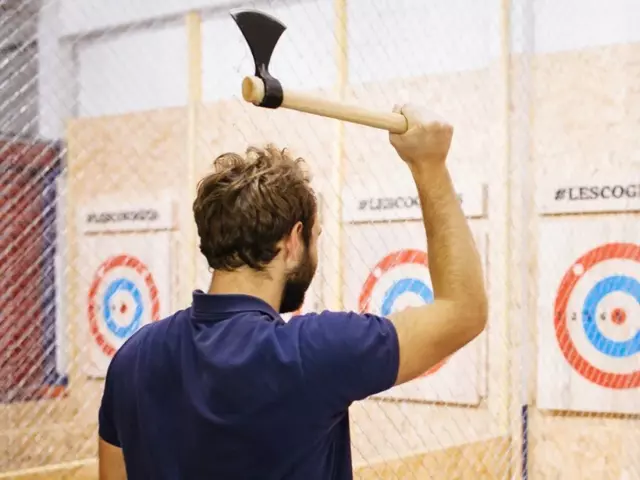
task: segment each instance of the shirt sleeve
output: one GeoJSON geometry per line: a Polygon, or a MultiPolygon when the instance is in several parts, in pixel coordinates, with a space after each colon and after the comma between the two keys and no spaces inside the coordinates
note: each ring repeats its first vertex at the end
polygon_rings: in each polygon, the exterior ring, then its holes
{"type": "Polygon", "coordinates": [[[114,414],[115,405],[114,390],[113,392],[114,375],[112,366],[113,364],[113,358],[107,372],[103,394],[99,411],[99,435],[101,439],[110,444],[119,447],[121,447],[118,436],[114,414]]]}
{"type": "Polygon", "coordinates": [[[300,355],[305,386],[314,398],[324,399],[332,408],[341,409],[356,401],[391,388],[397,379],[399,364],[399,349],[397,333],[391,321],[386,318],[375,315],[325,311],[319,314],[301,317],[299,328],[300,355]]]}

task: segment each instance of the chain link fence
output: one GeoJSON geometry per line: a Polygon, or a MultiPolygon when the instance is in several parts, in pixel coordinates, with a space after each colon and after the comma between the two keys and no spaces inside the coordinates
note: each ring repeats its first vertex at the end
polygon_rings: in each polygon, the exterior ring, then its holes
{"type": "Polygon", "coordinates": [[[640,479],[640,153],[640,33],[640,9],[630,2],[528,0],[524,2],[455,0],[427,2],[423,0],[137,1],[9,0],[0,7],[0,478],[96,478],[97,414],[106,366],[117,347],[140,325],[188,305],[194,288],[206,289],[211,275],[198,251],[191,210],[196,184],[218,154],[272,141],[309,161],[320,200],[323,229],[320,267],[302,311],[327,309],[368,310],[383,314],[432,299],[426,244],[414,185],[390,147],[385,132],[288,111],[258,109],[239,98],[242,76],[253,73],[252,55],[227,10],[235,6],[255,7],[275,15],[288,26],[273,55],[271,71],[287,87],[382,110],[407,101],[424,104],[450,120],[456,128],[449,164],[484,263],[490,302],[490,324],[481,336],[417,380],[351,406],[353,462],[357,478],[426,479],[532,478],[640,479]]]}

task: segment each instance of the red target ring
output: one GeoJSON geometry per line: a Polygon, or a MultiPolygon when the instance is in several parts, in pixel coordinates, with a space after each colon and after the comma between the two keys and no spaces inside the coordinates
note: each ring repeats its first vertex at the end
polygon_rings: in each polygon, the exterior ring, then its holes
{"type": "MultiPolygon", "coordinates": [[[[379,279],[388,272],[394,268],[402,264],[413,264],[422,266],[428,268],[428,258],[427,253],[421,250],[413,249],[406,249],[390,253],[377,263],[375,267],[372,269],[363,285],[359,298],[359,311],[362,313],[368,312],[370,308],[371,297],[374,289],[379,279]],[[375,274],[380,271],[379,275],[375,274]]],[[[447,357],[422,374],[421,377],[429,376],[439,371],[449,358],[447,357]]]]}
{"type": "Polygon", "coordinates": [[[108,259],[99,266],[88,293],[88,309],[87,309],[90,332],[96,343],[104,354],[112,358],[118,348],[111,344],[100,330],[98,320],[96,298],[101,283],[108,272],[113,269],[120,267],[133,269],[144,281],[147,288],[151,302],[151,318],[153,322],[159,320],[160,312],[159,296],[157,287],[150,272],[144,264],[138,259],[132,256],[126,255],[118,255],[108,259]]]}
{"type": "Polygon", "coordinates": [[[616,243],[609,243],[596,248],[586,253],[573,263],[564,276],[559,287],[555,301],[554,312],[554,324],[556,337],[561,351],[567,362],[583,377],[593,383],[606,388],[621,389],[636,388],[640,387],[640,371],[625,374],[606,372],[596,367],[581,355],[571,340],[567,319],[567,311],[568,303],[574,288],[584,273],[579,274],[574,272],[573,265],[581,265],[584,272],[601,262],[615,259],[628,260],[640,262],[640,246],[634,244],[616,243]]]}

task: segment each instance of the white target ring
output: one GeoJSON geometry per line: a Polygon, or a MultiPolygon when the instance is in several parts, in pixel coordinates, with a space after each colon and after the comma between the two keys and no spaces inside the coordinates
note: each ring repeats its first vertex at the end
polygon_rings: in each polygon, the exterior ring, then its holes
{"type": "Polygon", "coordinates": [[[151,274],[145,265],[137,258],[127,255],[118,255],[108,259],[100,265],[94,277],[88,296],[88,315],[90,331],[93,339],[105,355],[112,357],[120,346],[143,325],[159,319],[160,309],[158,290],[151,274]]]}

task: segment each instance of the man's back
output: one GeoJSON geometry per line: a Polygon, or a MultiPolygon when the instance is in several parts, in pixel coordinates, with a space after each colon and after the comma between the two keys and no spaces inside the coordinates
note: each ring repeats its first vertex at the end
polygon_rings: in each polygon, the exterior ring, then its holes
{"type": "Polygon", "coordinates": [[[129,478],[180,479],[351,479],[349,426],[347,409],[351,402],[392,386],[398,370],[398,347],[395,332],[388,320],[376,316],[326,312],[298,317],[287,323],[266,303],[254,297],[239,295],[207,295],[196,291],[192,307],[139,331],[119,350],[110,367],[100,415],[100,434],[103,440],[122,448],[129,478]],[[350,360],[359,368],[335,370],[335,366],[350,360]]]}

